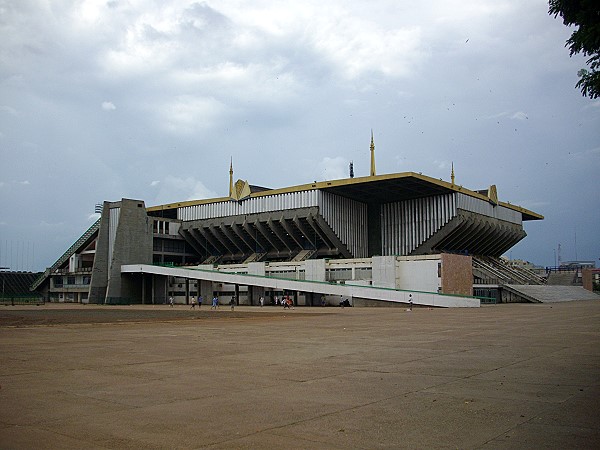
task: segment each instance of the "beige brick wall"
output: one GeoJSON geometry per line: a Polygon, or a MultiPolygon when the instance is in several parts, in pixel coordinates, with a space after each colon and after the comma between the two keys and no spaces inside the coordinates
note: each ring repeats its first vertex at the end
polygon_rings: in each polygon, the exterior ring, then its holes
{"type": "Polygon", "coordinates": [[[584,289],[591,291],[593,291],[593,286],[594,274],[598,274],[600,270],[600,269],[583,269],[582,272],[582,281],[584,289]]]}
{"type": "Polygon", "coordinates": [[[473,292],[472,290],[473,284],[472,260],[471,256],[451,254],[441,254],[441,283],[442,293],[447,294],[454,294],[471,296],[473,292]]]}

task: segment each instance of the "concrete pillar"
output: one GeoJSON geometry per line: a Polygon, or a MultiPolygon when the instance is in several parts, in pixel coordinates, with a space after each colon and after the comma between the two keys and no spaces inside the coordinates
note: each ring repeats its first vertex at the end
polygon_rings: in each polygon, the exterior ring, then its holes
{"type": "Polygon", "coordinates": [[[368,256],[376,256],[382,254],[381,225],[381,205],[378,203],[367,203],[367,220],[368,242],[368,256]]]}
{"type": "Polygon", "coordinates": [[[146,290],[145,278],[145,274],[143,272],[141,275],[142,282],[141,280],[142,288],[142,299],[141,303],[144,304],[145,304],[146,290]]]}

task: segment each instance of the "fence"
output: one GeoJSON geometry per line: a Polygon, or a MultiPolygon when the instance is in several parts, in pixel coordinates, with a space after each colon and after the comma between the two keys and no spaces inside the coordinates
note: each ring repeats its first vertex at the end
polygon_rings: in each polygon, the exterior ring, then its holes
{"type": "Polygon", "coordinates": [[[10,306],[18,305],[42,305],[46,303],[43,297],[38,295],[21,295],[1,296],[0,294],[0,305],[12,305],[10,306]]]}

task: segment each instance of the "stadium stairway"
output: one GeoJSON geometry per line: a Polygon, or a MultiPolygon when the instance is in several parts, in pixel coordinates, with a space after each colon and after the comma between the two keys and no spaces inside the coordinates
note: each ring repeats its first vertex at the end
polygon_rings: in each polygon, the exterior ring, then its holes
{"type": "Polygon", "coordinates": [[[503,287],[513,294],[520,297],[526,301],[538,303],[548,303],[572,301],[585,300],[600,300],[600,296],[579,286],[564,286],[532,285],[507,285],[503,287]]]}

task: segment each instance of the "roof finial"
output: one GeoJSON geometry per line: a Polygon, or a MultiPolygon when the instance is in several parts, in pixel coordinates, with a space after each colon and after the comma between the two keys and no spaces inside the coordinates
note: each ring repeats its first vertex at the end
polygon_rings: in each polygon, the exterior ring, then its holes
{"type": "Polygon", "coordinates": [[[453,163],[452,161],[451,177],[451,182],[453,186],[455,183],[455,177],[453,163]]]}
{"type": "Polygon", "coordinates": [[[370,146],[371,158],[371,163],[370,176],[374,176],[376,175],[375,162],[375,147],[374,142],[373,131],[371,128],[371,142],[370,146]]]}
{"type": "Polygon", "coordinates": [[[233,171],[232,158],[231,156],[229,175],[230,180],[229,187],[229,197],[232,198],[233,196],[233,189],[234,185],[233,180],[233,171]]]}

